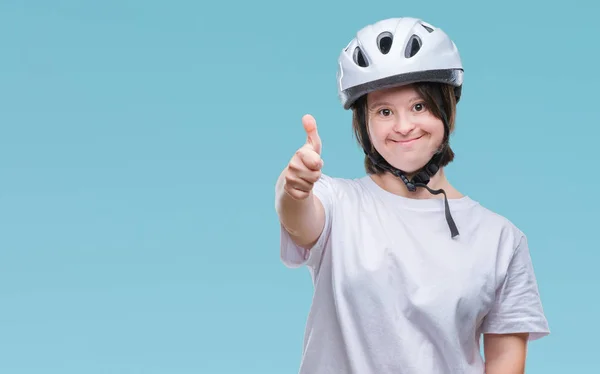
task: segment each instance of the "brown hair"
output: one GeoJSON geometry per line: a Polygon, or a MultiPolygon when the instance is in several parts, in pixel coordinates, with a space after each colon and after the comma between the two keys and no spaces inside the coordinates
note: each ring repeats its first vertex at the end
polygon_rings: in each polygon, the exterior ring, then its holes
{"type": "MultiPolygon", "coordinates": [[[[427,107],[435,117],[441,119],[444,107],[448,121],[449,131],[448,137],[454,131],[456,114],[456,99],[454,87],[446,84],[424,82],[412,84],[424,102],[427,107]],[[442,100],[435,100],[437,96],[442,100]],[[441,102],[441,106],[437,103],[441,102]]],[[[362,129],[367,127],[366,118],[367,120],[367,95],[363,95],[352,107],[352,123],[353,131],[359,145],[364,148],[365,143],[362,138],[362,129]]],[[[438,166],[442,168],[454,160],[454,152],[447,144],[438,166]]],[[[364,164],[366,172],[370,174],[381,174],[385,172],[382,168],[373,164],[367,155],[365,155],[364,164]]],[[[377,153],[371,144],[372,152],[377,153]]]]}

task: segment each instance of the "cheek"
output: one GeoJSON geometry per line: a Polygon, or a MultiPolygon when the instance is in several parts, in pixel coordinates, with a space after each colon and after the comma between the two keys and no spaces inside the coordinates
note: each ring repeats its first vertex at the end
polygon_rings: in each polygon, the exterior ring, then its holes
{"type": "Polygon", "coordinates": [[[434,142],[438,143],[442,141],[444,136],[444,127],[442,122],[438,120],[434,120],[430,122],[428,122],[423,124],[422,128],[425,132],[429,133],[430,137],[434,142]]]}
{"type": "Polygon", "coordinates": [[[370,127],[370,138],[372,143],[377,146],[384,144],[386,139],[389,132],[386,127],[380,124],[378,124],[378,125],[370,127]]]}

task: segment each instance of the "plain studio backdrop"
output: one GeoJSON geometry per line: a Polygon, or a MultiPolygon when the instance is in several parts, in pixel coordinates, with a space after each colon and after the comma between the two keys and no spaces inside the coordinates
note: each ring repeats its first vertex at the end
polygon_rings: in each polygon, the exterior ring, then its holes
{"type": "Polygon", "coordinates": [[[352,136],[349,113],[338,102],[335,73],[338,54],[361,27],[387,17],[414,16],[444,29],[458,44],[467,74],[452,144],[457,156],[446,172],[458,189],[516,223],[527,235],[552,335],[529,346],[528,373],[589,373],[597,367],[599,244],[597,148],[599,139],[598,5],[590,1],[413,1],[318,1],[288,2],[266,1],[23,1],[3,0],[0,9],[0,372],[8,374],[205,373],[297,373],[305,324],[313,289],[307,269],[288,270],[279,261],[279,227],[274,208],[274,184],[281,170],[305,139],[300,116],[314,114],[323,143],[324,173],[349,178],[363,176],[362,153],[352,136]]]}

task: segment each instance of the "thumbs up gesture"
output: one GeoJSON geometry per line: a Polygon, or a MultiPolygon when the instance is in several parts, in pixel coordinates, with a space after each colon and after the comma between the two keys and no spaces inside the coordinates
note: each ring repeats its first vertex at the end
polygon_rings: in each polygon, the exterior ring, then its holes
{"type": "Polygon", "coordinates": [[[296,200],[305,200],[310,194],[314,184],[320,179],[323,162],[321,155],[322,143],[317,131],[316,120],[310,115],[306,115],[301,119],[307,136],[305,144],[300,148],[296,152],[290,161],[285,171],[285,180],[284,189],[286,193],[296,200]]]}

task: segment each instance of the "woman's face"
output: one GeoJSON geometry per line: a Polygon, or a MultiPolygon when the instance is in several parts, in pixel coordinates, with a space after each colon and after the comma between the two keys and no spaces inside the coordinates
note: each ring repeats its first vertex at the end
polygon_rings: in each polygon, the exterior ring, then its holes
{"type": "Polygon", "coordinates": [[[389,164],[410,174],[423,167],[434,155],[442,143],[444,136],[444,126],[442,121],[431,113],[412,85],[408,85],[395,88],[385,89],[370,93],[367,97],[368,125],[371,142],[380,155],[384,157],[389,164]]]}

